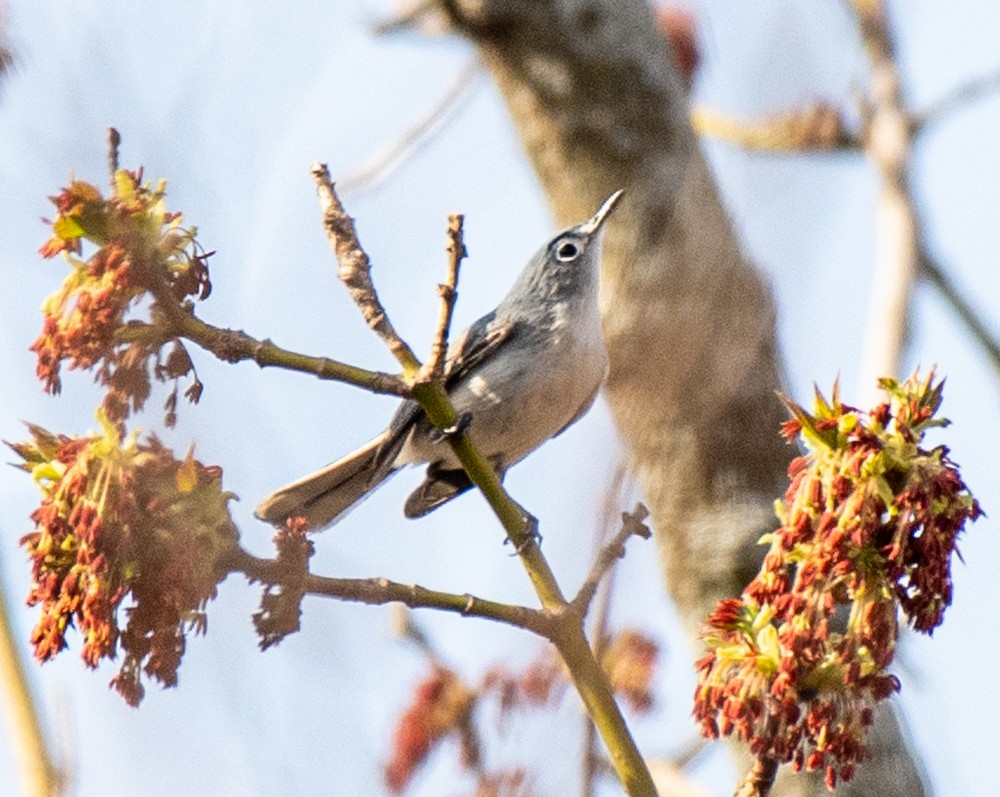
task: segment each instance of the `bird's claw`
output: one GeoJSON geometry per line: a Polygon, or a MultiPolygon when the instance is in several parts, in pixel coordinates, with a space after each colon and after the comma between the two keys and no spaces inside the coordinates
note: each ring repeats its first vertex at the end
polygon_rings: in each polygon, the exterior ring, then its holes
{"type": "Polygon", "coordinates": [[[472,417],[471,413],[466,412],[461,414],[453,426],[443,429],[439,429],[435,428],[431,433],[430,438],[432,443],[437,444],[454,438],[466,432],[471,425],[472,417]]]}
{"type": "MultiPolygon", "coordinates": [[[[539,520],[522,508],[522,513],[525,523],[525,531],[524,536],[520,542],[516,544],[511,556],[520,556],[530,545],[535,544],[540,546],[542,542],[542,536],[538,530],[539,526],[539,520]]],[[[505,545],[512,541],[509,537],[504,542],[505,545]]]]}

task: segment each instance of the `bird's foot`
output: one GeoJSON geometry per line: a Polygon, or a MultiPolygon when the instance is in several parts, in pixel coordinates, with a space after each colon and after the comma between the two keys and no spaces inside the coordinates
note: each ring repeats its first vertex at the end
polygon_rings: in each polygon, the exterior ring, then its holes
{"type": "Polygon", "coordinates": [[[471,413],[461,413],[454,425],[445,429],[433,429],[430,435],[431,442],[435,444],[447,441],[465,433],[471,425],[472,417],[471,413]]]}

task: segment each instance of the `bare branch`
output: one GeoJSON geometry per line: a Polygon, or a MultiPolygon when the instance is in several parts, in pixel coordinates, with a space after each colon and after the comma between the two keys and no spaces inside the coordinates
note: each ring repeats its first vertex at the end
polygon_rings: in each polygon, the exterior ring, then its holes
{"type": "Polygon", "coordinates": [[[455,304],[457,297],[457,287],[460,265],[467,253],[464,243],[464,216],[460,214],[450,214],[447,233],[449,241],[446,250],[449,255],[449,263],[446,281],[438,285],[438,292],[441,299],[441,305],[437,327],[429,359],[422,367],[416,381],[442,381],[447,350],[449,333],[455,304]]]}
{"type": "Polygon", "coordinates": [[[942,267],[925,250],[920,253],[920,264],[921,276],[937,289],[965,326],[973,338],[984,350],[995,371],[1000,375],[1000,340],[988,329],[986,324],[966,298],[962,296],[957,287],[942,267]]]}
{"type": "Polygon", "coordinates": [[[769,793],[774,782],[778,768],[778,762],[771,758],[765,757],[756,759],[752,768],[747,774],[734,793],[734,797],[766,797],[769,793]]]}
{"type": "Polygon", "coordinates": [[[315,375],[318,379],[344,382],[380,394],[409,396],[409,388],[398,376],[382,372],[371,371],[327,358],[303,354],[281,348],[267,339],[259,340],[240,330],[222,329],[206,323],[178,304],[165,286],[150,287],[157,299],[157,308],[166,322],[166,326],[133,322],[118,330],[116,339],[122,342],[143,341],[167,343],[175,337],[183,337],[226,362],[254,361],[259,367],[277,367],[315,375]]]}
{"type": "Polygon", "coordinates": [[[912,146],[912,124],[902,98],[901,85],[894,44],[884,3],[880,0],[852,0],[860,34],[871,65],[870,95],[867,103],[871,116],[863,132],[864,149],[879,174],[880,184],[876,213],[877,234],[874,281],[862,359],[861,384],[873,391],[879,377],[898,376],[907,339],[912,294],[918,271],[918,224],[908,180],[909,159],[912,146]]]}
{"type": "Polygon", "coordinates": [[[107,158],[110,184],[114,187],[115,175],[119,168],[119,149],[121,138],[119,131],[113,127],[109,127],[107,132],[108,150],[107,158]]]}
{"type": "MultiPolygon", "coordinates": [[[[604,496],[600,523],[596,526],[594,558],[598,558],[612,532],[622,501],[622,494],[626,479],[625,463],[619,460],[604,496]]],[[[597,660],[601,660],[607,643],[611,601],[613,594],[615,571],[612,567],[606,578],[601,580],[595,596],[595,603],[591,626],[592,649],[597,660]]],[[[602,766],[602,758],[598,746],[597,730],[589,717],[585,717],[581,786],[583,797],[593,797],[596,787],[596,777],[602,766]]],[[[608,765],[606,771],[613,772],[608,765]]]]}
{"type": "MultiPolygon", "coordinates": [[[[479,598],[470,594],[457,594],[428,589],[415,584],[408,585],[381,578],[354,579],[350,578],[336,578],[307,573],[295,587],[301,587],[303,594],[335,598],[350,602],[379,605],[397,602],[413,608],[432,608],[465,616],[493,620],[528,630],[547,638],[551,635],[552,618],[548,614],[524,606],[505,604],[479,598]]],[[[275,560],[255,557],[241,548],[235,548],[224,563],[229,571],[242,573],[252,581],[281,587],[287,574],[281,563],[275,560]]]]}
{"type": "Polygon", "coordinates": [[[638,503],[632,513],[622,512],[622,528],[609,543],[602,548],[595,560],[585,582],[571,602],[573,609],[580,613],[581,618],[585,616],[601,581],[619,559],[623,558],[625,553],[624,545],[628,538],[635,535],[648,539],[652,536],[649,527],[643,522],[650,512],[643,504],[638,503]]]}
{"type": "Polygon", "coordinates": [[[64,792],[66,785],[65,776],[56,765],[47,741],[11,625],[4,594],[0,588],[0,681],[3,685],[8,730],[14,751],[15,764],[22,794],[28,797],[56,797],[64,792]]]}
{"type": "Polygon", "coordinates": [[[848,130],[840,110],[831,102],[819,101],[807,106],[754,121],[737,120],[705,108],[695,108],[691,114],[691,123],[696,133],[728,142],[747,150],[779,153],[796,152],[812,152],[859,151],[862,143],[855,134],[848,130]]]}
{"type": "Polygon", "coordinates": [[[429,110],[409,128],[384,152],[379,155],[368,165],[338,181],[341,191],[347,195],[373,189],[382,184],[432,140],[470,99],[477,80],[483,74],[477,58],[473,58],[463,68],[455,80],[429,110]]]}
{"type": "Polygon", "coordinates": [[[404,8],[397,14],[375,25],[372,32],[377,36],[383,36],[422,27],[428,19],[440,18],[440,0],[415,0],[411,4],[404,8]]]}
{"type": "Polygon", "coordinates": [[[915,133],[922,133],[934,124],[943,121],[945,117],[966,106],[1000,91],[1000,70],[992,73],[978,77],[960,86],[931,105],[922,112],[917,114],[913,124],[915,133]]]}
{"type": "Polygon", "coordinates": [[[406,376],[413,376],[421,366],[410,348],[396,332],[379,300],[371,278],[371,266],[369,258],[359,242],[353,220],[346,212],[334,188],[328,168],[325,164],[314,163],[310,170],[316,183],[326,233],[339,264],[339,276],[361,311],[370,328],[380,336],[400,363],[406,376]]]}

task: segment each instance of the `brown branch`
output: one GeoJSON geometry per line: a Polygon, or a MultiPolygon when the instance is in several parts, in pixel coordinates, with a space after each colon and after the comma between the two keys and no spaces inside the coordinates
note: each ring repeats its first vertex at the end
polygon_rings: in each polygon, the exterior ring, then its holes
{"type": "Polygon", "coordinates": [[[862,359],[861,384],[873,392],[880,376],[898,376],[907,340],[912,293],[918,272],[918,223],[908,179],[909,160],[912,147],[912,123],[904,103],[895,49],[884,0],[852,0],[860,35],[871,66],[870,90],[866,103],[869,117],[862,134],[865,152],[877,170],[880,180],[876,212],[877,237],[873,288],[862,359]]]}
{"type": "MultiPolygon", "coordinates": [[[[415,584],[408,585],[381,578],[336,578],[307,573],[295,577],[294,587],[306,595],[334,598],[348,602],[378,605],[398,602],[413,608],[432,608],[468,617],[475,617],[501,622],[530,631],[546,638],[552,636],[553,617],[547,613],[519,605],[506,604],[479,598],[470,594],[449,593],[425,588],[415,584]]],[[[274,586],[285,586],[289,575],[287,568],[277,560],[256,557],[238,546],[231,551],[222,564],[228,572],[240,572],[252,581],[274,586]]]]}
{"type": "Polygon", "coordinates": [[[969,81],[950,92],[920,113],[916,114],[913,123],[914,134],[918,134],[924,132],[934,124],[943,121],[944,117],[966,106],[1000,91],[1000,70],[969,81]]]}
{"type": "Polygon", "coordinates": [[[621,529],[610,542],[601,548],[584,583],[570,604],[581,617],[585,617],[599,585],[601,581],[619,559],[625,556],[625,543],[633,534],[648,539],[652,536],[649,527],[643,522],[648,515],[648,509],[640,502],[631,513],[624,512],[621,514],[622,524],[621,529]]]}
{"type": "Polygon", "coordinates": [[[339,180],[338,185],[342,193],[346,195],[376,188],[388,179],[431,141],[459,111],[470,98],[477,79],[481,76],[482,70],[477,59],[473,58],[459,73],[454,82],[428,111],[409,128],[383,153],[362,169],[339,180]]]}
{"type": "Polygon", "coordinates": [[[425,20],[440,17],[440,0],[415,0],[412,4],[404,8],[397,14],[376,24],[373,28],[374,35],[379,36],[389,35],[419,27],[425,20]]]}
{"type": "MultiPolygon", "coordinates": [[[[609,485],[604,494],[601,519],[595,530],[595,560],[600,557],[619,513],[626,476],[625,464],[619,460],[609,485]]],[[[613,567],[601,581],[594,599],[594,610],[591,615],[591,640],[595,658],[601,662],[608,639],[608,630],[615,575],[613,567]]],[[[596,777],[604,765],[605,771],[612,771],[599,754],[597,730],[589,717],[585,717],[581,786],[583,797],[593,797],[596,786],[596,777]]]]}
{"type": "Polygon", "coordinates": [[[3,686],[9,736],[13,749],[18,782],[24,797],[56,797],[64,792],[67,785],[65,775],[56,765],[44,732],[38,710],[12,629],[5,596],[0,587],[0,682],[3,686]]]}
{"type": "Polygon", "coordinates": [[[830,102],[818,101],[804,107],[754,121],[737,120],[705,108],[694,108],[691,113],[691,123],[696,133],[721,140],[748,150],[778,153],[799,152],[840,152],[861,150],[861,142],[857,135],[848,130],[839,109],[830,102]]]}
{"type": "Polygon", "coordinates": [[[107,133],[108,148],[107,159],[110,184],[114,189],[115,176],[119,168],[119,149],[121,141],[121,137],[119,131],[113,127],[109,127],[107,133]]]}
{"type": "Polygon", "coordinates": [[[275,367],[311,374],[322,380],[338,381],[360,387],[374,393],[407,397],[410,388],[396,375],[364,369],[324,357],[317,357],[283,349],[267,339],[259,340],[242,331],[218,328],[197,318],[190,309],[178,304],[164,282],[150,275],[149,289],[156,299],[156,308],[164,323],[148,324],[132,322],[118,330],[115,338],[122,342],[138,341],[166,343],[175,338],[181,337],[192,342],[225,362],[254,361],[260,368],[275,367]]]}
{"type": "Polygon", "coordinates": [[[396,332],[378,298],[371,277],[371,264],[358,239],[353,220],[346,212],[337,195],[326,164],[314,163],[311,168],[311,173],[316,183],[321,209],[323,213],[323,225],[339,265],[339,276],[361,311],[370,328],[379,335],[400,363],[406,377],[411,377],[418,371],[420,364],[413,352],[396,332]]]}
{"type": "Polygon", "coordinates": [[[921,276],[937,289],[947,303],[966,327],[973,338],[983,349],[995,371],[1000,375],[1000,341],[987,327],[985,322],[962,294],[944,269],[925,250],[920,253],[920,264],[921,276]]]}
{"type": "Polygon", "coordinates": [[[416,380],[418,382],[442,382],[448,345],[448,340],[457,294],[457,286],[461,261],[468,255],[464,243],[464,216],[460,214],[450,214],[447,233],[449,241],[446,250],[449,255],[449,263],[446,281],[438,285],[438,293],[441,300],[441,304],[438,322],[429,358],[421,368],[416,380]]]}
{"type": "Polygon", "coordinates": [[[778,762],[770,757],[756,758],[754,765],[734,792],[734,797],[765,797],[769,794],[778,770],[778,762]]]}

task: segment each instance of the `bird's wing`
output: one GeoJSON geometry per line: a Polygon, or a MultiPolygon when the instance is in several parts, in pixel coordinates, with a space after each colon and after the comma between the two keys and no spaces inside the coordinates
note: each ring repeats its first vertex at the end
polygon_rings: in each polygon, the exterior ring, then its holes
{"type": "MultiPolygon", "coordinates": [[[[471,373],[513,336],[517,329],[517,323],[512,321],[498,321],[494,311],[478,320],[462,333],[449,347],[444,373],[446,390],[471,373]]],[[[388,432],[376,456],[375,462],[378,467],[395,460],[412,428],[424,415],[417,401],[406,400],[400,406],[389,425],[388,432]]]]}
{"type": "Polygon", "coordinates": [[[448,389],[471,372],[513,337],[517,330],[518,324],[510,320],[500,322],[496,318],[494,311],[481,318],[467,329],[449,348],[448,357],[445,368],[445,384],[448,389]]]}

